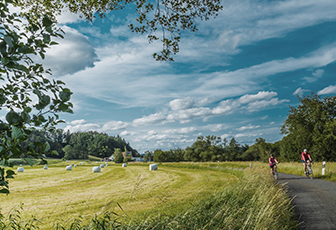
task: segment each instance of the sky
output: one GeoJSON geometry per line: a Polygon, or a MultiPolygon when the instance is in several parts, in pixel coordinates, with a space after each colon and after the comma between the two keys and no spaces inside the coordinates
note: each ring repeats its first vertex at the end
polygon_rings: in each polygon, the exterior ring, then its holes
{"type": "Polygon", "coordinates": [[[323,97],[336,95],[336,0],[285,0],[281,1],[251,0],[223,0],[223,9],[216,18],[205,21],[196,21],[199,31],[192,33],[187,31],[182,33],[180,51],[174,58],[174,62],[167,63],[157,62],[152,58],[152,54],[161,50],[161,42],[149,43],[145,35],[133,34],[126,25],[134,22],[136,15],[132,9],[110,12],[103,20],[97,19],[90,23],[65,11],[59,18],[60,25],[65,32],[65,38],[47,52],[44,65],[52,69],[54,78],[62,80],[73,93],[71,101],[74,105],[74,114],[61,114],[61,118],[66,121],[60,128],[74,132],[97,131],[114,136],[119,135],[140,153],[157,149],[166,150],[191,146],[198,136],[214,135],[229,140],[234,137],[240,144],[252,145],[259,136],[272,143],[282,139],[280,128],[287,117],[290,106],[298,106],[298,96],[306,96],[313,92],[323,97]]]}

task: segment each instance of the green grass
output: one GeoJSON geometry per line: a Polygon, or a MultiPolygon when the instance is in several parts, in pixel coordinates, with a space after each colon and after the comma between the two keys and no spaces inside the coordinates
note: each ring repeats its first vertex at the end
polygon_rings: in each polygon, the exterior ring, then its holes
{"type": "MultiPolygon", "coordinates": [[[[91,219],[94,213],[99,213],[110,202],[115,205],[120,204],[125,212],[134,217],[144,214],[151,214],[161,210],[166,210],[166,213],[174,213],[182,210],[197,199],[206,196],[237,179],[237,177],[229,173],[209,170],[177,168],[172,168],[161,165],[157,171],[149,171],[147,164],[129,164],[127,168],[122,168],[120,164],[113,164],[102,169],[102,173],[92,173],[92,162],[85,162],[84,166],[79,166],[80,161],[72,161],[70,162],[55,162],[49,165],[49,170],[43,170],[43,166],[39,165],[33,167],[25,166],[25,172],[16,174],[15,179],[10,180],[10,194],[6,196],[0,196],[1,209],[3,214],[8,214],[13,207],[23,203],[24,212],[22,212],[22,218],[27,218],[32,215],[36,216],[39,220],[46,224],[42,228],[49,229],[53,223],[66,217],[72,219],[80,216],[86,219],[91,219]],[[71,171],[66,171],[65,166],[73,163],[79,165],[71,171]]],[[[115,212],[122,213],[120,209],[115,212]]]]}

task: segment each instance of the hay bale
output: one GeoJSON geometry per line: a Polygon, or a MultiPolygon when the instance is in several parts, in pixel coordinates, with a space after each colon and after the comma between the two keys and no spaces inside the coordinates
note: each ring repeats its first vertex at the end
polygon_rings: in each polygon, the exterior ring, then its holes
{"type": "Polygon", "coordinates": [[[48,169],[48,166],[46,164],[43,169],[46,170],[48,169]]]}
{"type": "Polygon", "coordinates": [[[106,162],[106,166],[109,166],[108,162],[107,164],[106,162]]]}
{"type": "Polygon", "coordinates": [[[96,166],[92,168],[92,172],[95,173],[100,173],[101,171],[101,170],[100,166],[96,166]]]}
{"type": "Polygon", "coordinates": [[[24,168],[22,167],[18,167],[17,170],[17,172],[24,172],[24,168]]]}
{"type": "Polygon", "coordinates": [[[123,162],[122,167],[127,167],[127,165],[128,164],[124,163],[123,162]]]}
{"type": "Polygon", "coordinates": [[[106,166],[103,164],[101,164],[100,167],[103,168],[106,166]]]}
{"type": "Polygon", "coordinates": [[[149,170],[152,171],[153,170],[157,170],[158,169],[157,164],[150,164],[149,166],[149,170]]]}
{"type": "Polygon", "coordinates": [[[68,165],[70,166],[66,166],[66,171],[72,171],[72,165],[68,165]]]}
{"type": "Polygon", "coordinates": [[[77,167],[77,164],[75,164],[74,167],[77,167]]]}

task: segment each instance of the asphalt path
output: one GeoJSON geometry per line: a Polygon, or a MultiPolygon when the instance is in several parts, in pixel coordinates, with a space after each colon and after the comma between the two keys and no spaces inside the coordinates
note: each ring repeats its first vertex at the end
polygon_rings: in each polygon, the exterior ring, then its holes
{"type": "Polygon", "coordinates": [[[288,190],[289,196],[293,199],[292,203],[294,206],[295,213],[299,221],[299,229],[323,230],[336,230],[336,183],[317,179],[312,180],[304,176],[301,176],[279,173],[278,183],[283,184],[288,190]]]}

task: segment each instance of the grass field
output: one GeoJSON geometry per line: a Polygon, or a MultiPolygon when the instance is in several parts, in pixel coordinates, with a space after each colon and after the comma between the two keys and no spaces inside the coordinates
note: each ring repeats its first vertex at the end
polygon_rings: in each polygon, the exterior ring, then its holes
{"type": "MultiPolygon", "coordinates": [[[[26,165],[23,173],[17,173],[14,179],[10,180],[10,196],[0,196],[1,211],[5,216],[14,207],[22,203],[24,208],[22,215],[23,219],[33,215],[44,223],[48,223],[43,226],[49,230],[53,224],[59,220],[63,221],[68,218],[73,218],[80,215],[84,218],[92,218],[93,213],[98,213],[108,206],[119,204],[128,215],[139,216],[143,213],[155,213],[158,209],[163,210],[167,213],[174,213],[179,211],[189,204],[210,194],[237,179],[235,175],[222,171],[199,169],[177,168],[160,165],[158,171],[148,171],[148,164],[130,164],[125,168],[115,164],[102,168],[102,173],[92,173],[92,162],[87,162],[83,165],[78,165],[81,161],[72,161],[68,163],[63,162],[59,164],[55,162],[45,171],[41,165],[31,167],[26,165]],[[70,171],[66,171],[65,166],[71,163],[78,164],[70,171]]],[[[121,212],[120,207],[115,210],[121,212]]]]}

